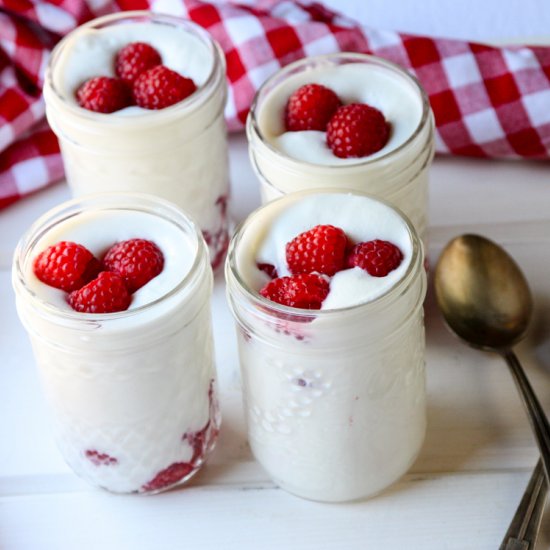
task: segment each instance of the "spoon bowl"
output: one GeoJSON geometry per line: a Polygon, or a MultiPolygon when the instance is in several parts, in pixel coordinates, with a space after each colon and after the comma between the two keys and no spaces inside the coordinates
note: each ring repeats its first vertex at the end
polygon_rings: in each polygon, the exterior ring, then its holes
{"type": "Polygon", "coordinates": [[[458,336],[474,347],[489,350],[502,350],[510,348],[523,338],[532,316],[533,305],[528,283],[515,261],[501,248],[490,240],[478,235],[467,234],[454,239],[444,248],[436,268],[434,282],[437,300],[447,324],[458,336]]]}

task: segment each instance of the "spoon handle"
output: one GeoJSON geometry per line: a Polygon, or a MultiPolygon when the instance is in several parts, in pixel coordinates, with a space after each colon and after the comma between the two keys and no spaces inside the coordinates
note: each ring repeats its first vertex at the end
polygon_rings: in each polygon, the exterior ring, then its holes
{"type": "Polygon", "coordinates": [[[533,390],[517,357],[513,351],[507,350],[503,355],[509,367],[515,382],[518,388],[528,415],[540,453],[543,467],[547,482],[550,484],[550,427],[546,415],[537,398],[533,390]]]}
{"type": "Polygon", "coordinates": [[[499,550],[534,550],[537,536],[539,529],[544,509],[548,488],[541,461],[539,460],[526,488],[523,496],[504,538],[499,550]]]}

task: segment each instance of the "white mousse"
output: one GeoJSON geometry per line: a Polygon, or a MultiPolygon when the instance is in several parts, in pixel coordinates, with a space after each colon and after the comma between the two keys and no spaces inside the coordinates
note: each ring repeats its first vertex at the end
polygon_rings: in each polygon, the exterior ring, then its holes
{"type": "Polygon", "coordinates": [[[319,165],[338,165],[355,164],[380,157],[399,147],[407,141],[415,131],[421,121],[423,105],[417,91],[410,86],[404,85],[402,76],[394,74],[383,68],[362,63],[351,63],[342,65],[322,67],[306,70],[291,76],[270,92],[258,114],[258,120],[263,136],[272,146],[295,159],[319,165]],[[381,150],[367,157],[343,159],[335,156],[326,143],[326,132],[316,131],[286,132],[284,125],[284,113],[286,104],[291,94],[300,87],[310,83],[321,84],[333,90],[340,98],[345,105],[352,103],[365,103],[380,110],[391,126],[389,141],[381,150]]]}
{"type": "MultiPolygon", "coordinates": [[[[209,51],[199,39],[182,28],[158,22],[149,22],[137,23],[124,23],[99,29],[84,29],[77,35],[71,35],[53,74],[54,83],[65,99],[76,105],[75,93],[79,86],[89,79],[98,76],[116,77],[114,61],[118,51],[129,43],[136,42],[144,42],[154,47],[161,56],[162,64],[184,76],[192,79],[198,87],[202,86],[208,78],[213,68],[213,60],[209,51]]],[[[142,114],[152,113],[151,111],[134,106],[116,112],[115,115],[142,114]]]]}
{"type": "MultiPolygon", "coordinates": [[[[61,222],[43,236],[38,242],[36,248],[38,253],[61,241],[71,241],[84,246],[100,261],[108,249],[116,243],[135,238],[150,240],[160,248],[164,257],[164,266],[162,272],[133,294],[129,309],[137,308],[160,298],[176,287],[189,271],[196,254],[196,247],[182,232],[177,226],[166,220],[149,213],[134,211],[101,211],[103,212],[84,213],[61,222]]],[[[28,285],[37,296],[60,309],[72,310],[67,302],[67,292],[43,284],[33,272],[32,262],[28,262],[26,276],[28,285]]]]}
{"type": "Polygon", "coordinates": [[[254,220],[253,225],[244,237],[239,266],[246,281],[253,289],[260,290],[269,280],[268,276],[257,268],[257,263],[266,263],[275,266],[279,277],[290,275],[286,259],[286,244],[300,234],[318,225],[330,224],[342,229],[354,244],[379,239],[391,242],[401,250],[403,259],[399,267],[384,277],[373,277],[359,267],[349,268],[335,274],[330,281],[330,291],[322,305],[322,309],[334,309],[343,308],[370,301],[384,294],[399,281],[407,270],[412,256],[412,245],[410,233],[404,220],[391,208],[382,203],[360,195],[322,193],[301,198],[282,209],[276,207],[265,209],[254,220]]]}

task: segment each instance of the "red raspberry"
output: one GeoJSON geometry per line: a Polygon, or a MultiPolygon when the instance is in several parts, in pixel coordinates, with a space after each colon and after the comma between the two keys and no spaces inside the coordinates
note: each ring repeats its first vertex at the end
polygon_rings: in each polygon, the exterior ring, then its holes
{"type": "Polygon", "coordinates": [[[162,65],[159,65],[144,72],[135,80],[133,88],[133,93],[136,104],[142,108],[156,110],[168,107],[183,100],[195,92],[196,86],[192,79],[186,78],[162,65]]]}
{"type": "Polygon", "coordinates": [[[86,450],[85,455],[94,465],[99,466],[106,465],[104,466],[114,465],[118,463],[117,459],[105,453],[101,453],[96,450],[86,450]]]}
{"type": "Polygon", "coordinates": [[[122,278],[118,274],[104,271],[97,275],[99,276],[83,287],[70,293],[68,297],[69,304],[75,311],[86,313],[109,313],[127,310],[131,301],[131,297],[122,278]]]}
{"type": "Polygon", "coordinates": [[[41,252],[35,259],[33,265],[33,270],[38,279],[48,285],[69,292],[80,288],[97,276],[101,267],[99,262],[87,248],[74,242],[62,241],[41,252]]]}
{"type": "Polygon", "coordinates": [[[380,111],[366,104],[350,104],[338,109],[327,125],[327,144],[336,156],[341,158],[362,157],[372,154],[383,148],[389,139],[390,127],[380,111]]]}
{"type": "Polygon", "coordinates": [[[348,267],[359,267],[367,271],[372,276],[379,277],[383,277],[396,268],[402,263],[403,255],[398,247],[390,242],[381,240],[372,240],[374,241],[363,242],[356,245],[352,250],[347,259],[347,263],[348,267]]]}
{"type": "Polygon", "coordinates": [[[323,301],[329,293],[329,284],[327,280],[321,276],[316,274],[299,274],[291,276],[278,278],[271,281],[260,290],[260,294],[264,297],[274,302],[288,306],[305,309],[320,309],[323,301]]]}
{"type": "Polygon", "coordinates": [[[274,265],[267,263],[257,263],[256,266],[259,270],[265,273],[270,279],[274,279],[278,277],[277,269],[274,265]]]}
{"type": "Polygon", "coordinates": [[[190,463],[180,462],[176,462],[159,472],[153,479],[142,486],[142,491],[153,491],[165,488],[175,484],[192,472],[193,467],[190,463]]]}
{"type": "Polygon", "coordinates": [[[111,113],[132,105],[132,101],[131,90],[122,79],[101,76],[90,79],[82,84],[78,89],[76,93],[76,97],[79,105],[84,108],[91,111],[103,113],[111,113]]]}
{"type": "Polygon", "coordinates": [[[119,242],[110,248],[103,259],[103,264],[107,270],[117,273],[123,278],[130,293],[132,293],[143,286],[156,276],[162,271],[164,264],[164,259],[163,254],[156,244],[150,241],[142,239],[130,239],[130,240],[119,242]]]}
{"type": "Polygon", "coordinates": [[[161,57],[157,50],[147,43],[139,42],[135,42],[127,45],[118,51],[115,60],[115,71],[116,75],[130,84],[132,84],[141,73],[162,63],[161,57]]]}
{"type": "Polygon", "coordinates": [[[210,426],[211,422],[209,419],[203,428],[195,432],[188,432],[183,435],[182,439],[187,441],[194,451],[189,464],[196,465],[203,458],[211,439],[211,432],[214,431],[210,426]]]}
{"type": "Polygon", "coordinates": [[[331,225],[318,225],[296,237],[286,245],[286,258],[289,269],[292,274],[317,272],[331,276],[344,268],[347,239],[346,235],[342,229],[331,225]]]}
{"type": "Polygon", "coordinates": [[[325,131],[328,122],[337,109],[343,104],[334,91],[328,88],[318,84],[307,84],[296,90],[289,98],[285,110],[285,125],[287,131],[318,130],[325,131]]]}

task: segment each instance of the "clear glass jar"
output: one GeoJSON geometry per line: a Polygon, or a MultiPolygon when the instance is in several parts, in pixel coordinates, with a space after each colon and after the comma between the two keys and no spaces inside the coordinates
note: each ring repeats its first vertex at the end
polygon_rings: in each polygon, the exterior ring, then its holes
{"type": "MultiPolygon", "coordinates": [[[[192,216],[199,225],[208,244],[213,267],[217,267],[223,259],[228,243],[226,208],[229,193],[227,139],[224,112],[227,90],[225,75],[225,59],[219,46],[204,29],[193,23],[180,18],[146,12],[125,12],[98,18],[79,27],[67,36],[55,47],[47,67],[44,90],[48,122],[59,139],[68,183],[75,196],[104,191],[129,191],[155,194],[174,203],[192,216]],[[89,54],[80,44],[113,31],[123,33],[130,25],[150,25],[164,29],[164,36],[169,30],[181,39],[191,40],[190,52],[195,56],[198,50],[210,63],[210,71],[201,75],[197,91],[185,100],[163,110],[149,111],[134,107],[110,114],[96,113],[79,107],[74,97],[74,88],[90,77],[113,74],[110,66],[96,68],[99,45],[89,41],[89,54]],[[71,58],[72,53],[85,56],[77,70],[71,58]],[[68,73],[77,71],[81,78],[71,86],[67,84],[76,78],[68,73]]],[[[110,62],[119,46],[137,39],[130,33],[125,43],[123,34],[112,39],[110,62]]],[[[176,44],[165,48],[173,58],[179,51],[176,44]]],[[[142,41],[148,41],[148,36],[137,36],[142,41]]],[[[195,61],[195,66],[204,64],[195,61]]]]}
{"type": "MultiPolygon", "coordinates": [[[[247,133],[251,163],[260,181],[262,199],[264,203],[287,193],[315,188],[345,188],[366,192],[394,204],[408,216],[423,240],[426,234],[428,202],[428,170],[434,155],[434,121],[427,96],[416,79],[397,65],[371,55],[352,53],[337,53],[302,59],[285,67],[264,82],[255,96],[247,121],[247,133]],[[319,77],[323,71],[331,71],[340,66],[362,67],[382,76],[384,85],[399,90],[410,97],[418,111],[418,122],[407,137],[395,148],[389,148],[364,159],[338,159],[335,155],[333,164],[318,164],[291,157],[274,144],[269,134],[285,132],[282,126],[284,104],[294,90],[307,83],[316,82],[330,86],[331,82],[319,77]]],[[[346,94],[356,95],[358,90],[349,91],[353,87],[346,81],[345,86],[346,94]]]]}
{"type": "MultiPolygon", "coordinates": [[[[64,203],[38,219],[21,239],[14,256],[13,279],[18,314],[29,335],[45,392],[50,405],[56,442],[65,460],[75,473],[95,485],[113,492],[157,492],[186,481],[199,469],[215,445],[220,423],[213,352],[210,307],[213,279],[205,243],[196,225],[168,202],[146,194],[96,194],[64,203]],[[157,293],[133,309],[111,314],[78,313],[57,301],[66,301],[64,293],[41,283],[32,273],[32,261],[48,241],[69,231],[93,236],[96,245],[111,237],[111,228],[130,238],[141,236],[154,240],[165,254],[167,291],[158,285],[157,293]],[[175,268],[179,261],[174,255],[189,253],[185,269],[175,268]],[[155,239],[161,230],[170,237],[155,239]]],[[[155,283],[155,278],[139,292],[155,283]]]]}
{"type": "Polygon", "coordinates": [[[411,224],[406,222],[412,243],[412,260],[402,278],[385,293],[372,301],[340,309],[313,311],[282,306],[266,299],[250,287],[239,268],[239,257],[260,231],[257,221],[267,209],[281,209],[303,193],[296,193],[274,201],[256,211],[239,227],[230,243],[226,267],[228,301],[237,325],[239,351],[250,446],[256,458],[275,482],[284,489],[301,497],[322,501],[346,501],[368,497],[384,489],[404,474],[414,461],[422,445],[426,426],[423,301],[426,293],[426,279],[421,242],[411,224]]]}

